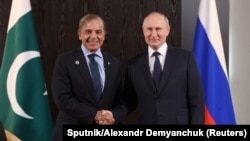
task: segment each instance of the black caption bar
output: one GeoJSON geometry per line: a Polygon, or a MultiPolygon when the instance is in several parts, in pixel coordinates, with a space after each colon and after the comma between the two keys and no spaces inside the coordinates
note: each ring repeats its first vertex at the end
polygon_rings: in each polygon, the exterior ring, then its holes
{"type": "Polygon", "coordinates": [[[138,138],[141,137],[145,137],[153,139],[158,139],[156,140],[162,139],[166,140],[167,139],[189,138],[205,139],[209,140],[226,138],[230,137],[230,139],[234,138],[235,139],[245,140],[249,139],[248,134],[250,131],[250,125],[221,125],[197,126],[193,126],[159,125],[115,125],[107,126],[87,125],[65,125],[63,128],[63,135],[64,141],[79,141],[85,139],[88,137],[134,137],[138,138]]]}

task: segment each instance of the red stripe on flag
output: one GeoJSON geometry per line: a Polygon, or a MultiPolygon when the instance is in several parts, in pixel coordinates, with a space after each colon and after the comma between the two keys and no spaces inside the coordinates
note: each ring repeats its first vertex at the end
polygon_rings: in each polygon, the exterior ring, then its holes
{"type": "Polygon", "coordinates": [[[207,106],[205,104],[205,125],[216,125],[216,124],[213,118],[208,110],[207,106]]]}

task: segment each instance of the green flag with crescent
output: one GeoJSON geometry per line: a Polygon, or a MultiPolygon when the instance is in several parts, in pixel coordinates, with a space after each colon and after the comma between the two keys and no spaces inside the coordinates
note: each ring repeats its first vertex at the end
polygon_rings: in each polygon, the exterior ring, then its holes
{"type": "Polygon", "coordinates": [[[0,69],[0,120],[4,126],[7,138],[12,140],[33,141],[50,141],[53,129],[52,121],[48,99],[43,73],[43,71],[39,49],[36,37],[31,8],[30,0],[12,0],[12,4],[10,14],[3,57],[0,69]]]}

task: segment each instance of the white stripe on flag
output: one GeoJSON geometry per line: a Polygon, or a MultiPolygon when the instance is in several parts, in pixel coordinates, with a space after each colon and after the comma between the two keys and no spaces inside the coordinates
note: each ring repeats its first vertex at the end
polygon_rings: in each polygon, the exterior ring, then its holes
{"type": "Polygon", "coordinates": [[[8,28],[7,31],[8,33],[9,31],[16,23],[19,19],[21,17],[27,13],[27,12],[31,11],[31,7],[30,2],[29,0],[13,0],[12,3],[10,15],[8,28]]]}
{"type": "Polygon", "coordinates": [[[201,0],[200,3],[199,14],[199,18],[202,24],[205,29],[211,44],[212,44],[219,60],[224,72],[228,80],[228,75],[227,70],[224,53],[222,42],[221,33],[219,25],[218,17],[215,0],[201,0]]]}

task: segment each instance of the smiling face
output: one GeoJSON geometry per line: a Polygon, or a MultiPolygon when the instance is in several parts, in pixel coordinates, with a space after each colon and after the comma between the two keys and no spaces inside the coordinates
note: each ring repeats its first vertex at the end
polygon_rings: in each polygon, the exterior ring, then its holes
{"type": "Polygon", "coordinates": [[[89,50],[89,51],[94,52],[102,46],[105,39],[105,32],[104,25],[103,21],[99,18],[93,18],[85,21],[83,20],[80,24],[78,32],[79,40],[81,40],[83,45],[89,50]]]}
{"type": "Polygon", "coordinates": [[[168,36],[170,31],[170,27],[168,21],[168,19],[163,15],[159,13],[155,12],[150,14],[144,19],[142,28],[145,40],[146,43],[155,50],[156,50],[166,42],[167,36],[168,36]]]}

